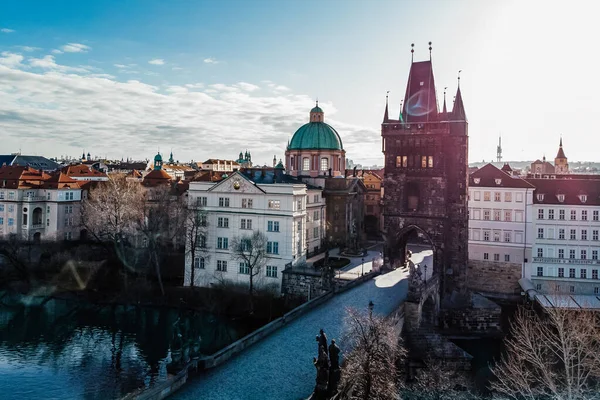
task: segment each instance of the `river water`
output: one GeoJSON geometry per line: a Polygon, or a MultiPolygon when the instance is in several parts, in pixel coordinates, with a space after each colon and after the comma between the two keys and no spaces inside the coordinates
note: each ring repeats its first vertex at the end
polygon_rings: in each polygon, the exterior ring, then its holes
{"type": "Polygon", "coordinates": [[[163,308],[123,306],[100,306],[71,300],[32,298],[5,298],[0,298],[0,397],[4,400],[49,399],[116,399],[138,388],[163,380],[171,373],[176,373],[184,362],[194,355],[211,354],[247,334],[243,328],[225,319],[221,319],[209,314],[163,308]]]}

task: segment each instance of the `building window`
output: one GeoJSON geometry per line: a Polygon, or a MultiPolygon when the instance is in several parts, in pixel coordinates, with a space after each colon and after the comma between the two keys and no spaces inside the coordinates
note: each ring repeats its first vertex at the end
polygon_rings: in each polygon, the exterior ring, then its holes
{"type": "Polygon", "coordinates": [[[523,194],[521,193],[516,193],[516,202],[523,202],[523,194]]]}
{"type": "Polygon", "coordinates": [[[580,250],[580,259],[584,260],[587,259],[587,250],[580,250]]]}
{"type": "Polygon", "coordinates": [[[397,156],[396,159],[396,167],[401,167],[402,165],[402,156],[397,156]]]}
{"type": "Polygon", "coordinates": [[[585,203],[587,200],[587,195],[579,195],[579,198],[582,203],[585,203]]]}
{"type": "Polygon", "coordinates": [[[560,293],[561,291],[561,286],[557,284],[555,286],[555,291],[556,293],[560,293]]]}
{"type": "Polygon", "coordinates": [[[597,241],[599,240],[599,231],[597,230],[593,230],[592,233],[592,240],[597,241]]]}
{"type": "Polygon", "coordinates": [[[267,265],[266,268],[266,276],[268,277],[277,278],[277,266],[271,266],[267,265]]]}
{"type": "Polygon", "coordinates": [[[9,192],[8,195],[8,200],[14,200],[15,198],[15,193],[13,192],[9,192]]]}
{"type": "Polygon", "coordinates": [[[251,230],[252,228],[252,220],[250,219],[241,219],[240,229],[246,229],[251,230]]]}
{"type": "Polygon", "coordinates": [[[253,199],[244,198],[243,200],[242,198],[242,208],[253,208],[253,199]]]}
{"type": "Polygon", "coordinates": [[[575,287],[574,286],[570,286],[569,289],[570,289],[570,293],[574,293],[575,291],[575,287]]]}
{"type": "Polygon", "coordinates": [[[543,267],[537,267],[537,276],[543,276],[543,267]]]}
{"type": "Polygon", "coordinates": [[[427,168],[427,156],[421,156],[421,168],[427,168]]]}
{"type": "Polygon", "coordinates": [[[244,262],[240,262],[239,265],[239,273],[249,275],[250,273],[250,269],[248,263],[244,262]]]}
{"type": "Polygon", "coordinates": [[[564,240],[565,238],[565,229],[559,229],[559,239],[560,239],[564,240]]]}
{"type": "Polygon", "coordinates": [[[565,220],[565,210],[559,210],[559,220],[565,220]]]}
{"type": "Polygon", "coordinates": [[[512,220],[512,212],[510,210],[506,210],[504,214],[504,220],[507,222],[511,222],[512,220]]]}
{"type": "Polygon", "coordinates": [[[318,221],[320,219],[319,212],[318,210],[313,212],[313,219],[314,221],[318,221]]]}
{"type": "Polygon", "coordinates": [[[217,238],[217,249],[228,249],[228,238],[224,238],[221,237],[217,238]]]}
{"type": "Polygon", "coordinates": [[[494,234],[494,242],[500,242],[500,232],[495,231],[494,234]]]}
{"type": "Polygon", "coordinates": [[[0,217],[0,225],[4,225],[4,218],[2,217],[0,217]]]}
{"type": "Polygon", "coordinates": [[[571,210],[570,215],[570,219],[572,220],[576,220],[576,210],[571,210]]]}
{"type": "Polygon", "coordinates": [[[544,229],[542,228],[538,228],[538,232],[537,237],[539,239],[543,239],[544,237],[544,229]]]}
{"type": "Polygon", "coordinates": [[[592,279],[593,279],[597,280],[598,278],[598,271],[597,269],[593,269],[592,272],[592,279]]]}
{"type": "Polygon", "coordinates": [[[537,257],[541,257],[539,258],[543,257],[543,248],[538,248],[537,251],[537,257]]]}
{"type": "Polygon", "coordinates": [[[542,285],[540,284],[536,284],[536,290],[541,291],[542,285]]]}
{"type": "Polygon", "coordinates": [[[194,268],[199,269],[205,269],[205,259],[202,257],[196,257],[194,260],[194,268]]]}
{"type": "Polygon", "coordinates": [[[428,168],[433,168],[434,166],[434,160],[433,156],[428,156],[428,168]]]}
{"type": "Polygon", "coordinates": [[[221,228],[229,228],[229,218],[225,217],[218,217],[218,227],[221,228]]]}
{"type": "Polygon", "coordinates": [[[576,240],[576,231],[575,229],[571,229],[570,232],[570,240],[576,240]]]}
{"type": "Polygon", "coordinates": [[[274,209],[279,210],[280,208],[280,200],[268,200],[268,208],[270,209],[274,209]]]}
{"type": "Polygon", "coordinates": [[[538,212],[538,219],[544,219],[544,211],[543,209],[539,209],[538,212]]]}
{"type": "Polygon", "coordinates": [[[512,193],[510,192],[505,192],[505,197],[504,201],[507,202],[512,202],[512,193]]]}
{"type": "Polygon", "coordinates": [[[558,249],[558,257],[559,259],[563,259],[564,257],[564,249],[558,249]]]}
{"type": "Polygon", "coordinates": [[[267,242],[267,253],[270,254],[278,254],[278,242],[267,242]]]}
{"type": "Polygon", "coordinates": [[[222,207],[229,207],[230,202],[228,201],[231,199],[227,198],[220,197],[219,200],[219,206],[222,207]]]}
{"type": "Polygon", "coordinates": [[[495,210],[494,213],[494,220],[496,221],[500,221],[501,219],[501,211],[495,210]]]}
{"type": "Polygon", "coordinates": [[[301,211],[303,208],[302,199],[298,199],[296,203],[296,209],[297,211],[301,211]]]}
{"type": "Polygon", "coordinates": [[[575,259],[575,251],[574,249],[570,249],[569,252],[569,259],[575,259]]]}
{"type": "Polygon", "coordinates": [[[558,270],[558,277],[563,278],[564,278],[564,269],[563,267],[559,267],[558,270]]]}
{"type": "Polygon", "coordinates": [[[310,161],[308,157],[304,157],[303,160],[302,170],[305,171],[309,171],[310,169],[310,161]]]}
{"type": "Polygon", "coordinates": [[[592,250],[592,260],[598,260],[598,250],[592,250]]]}
{"type": "Polygon", "coordinates": [[[483,259],[485,260],[489,260],[489,253],[484,253],[483,255],[483,259]]]}
{"type": "Polygon", "coordinates": [[[582,210],[581,215],[582,222],[583,221],[587,221],[587,210],[582,210]]]}
{"type": "Polygon", "coordinates": [[[484,191],[484,201],[490,201],[491,192],[487,191],[484,191]]]}
{"type": "Polygon", "coordinates": [[[322,158],[321,159],[320,165],[321,167],[321,171],[327,171],[329,168],[329,159],[325,157],[324,157],[322,158]]]}
{"type": "Polygon", "coordinates": [[[541,202],[544,200],[544,194],[538,194],[537,196],[537,200],[541,202]]]}
{"type": "Polygon", "coordinates": [[[587,231],[586,229],[582,229],[581,234],[581,240],[587,240],[587,231]]]}
{"type": "Polygon", "coordinates": [[[72,238],[72,232],[65,232],[64,235],[64,240],[71,240],[72,238]]]}
{"type": "Polygon", "coordinates": [[[600,289],[599,287],[595,287],[594,290],[594,294],[596,294],[596,295],[600,293],[600,289]]]}
{"type": "Polygon", "coordinates": [[[511,232],[504,232],[504,242],[511,242],[511,232]]]}
{"type": "Polygon", "coordinates": [[[593,221],[599,221],[599,212],[598,210],[594,210],[593,213],[593,221]]]}
{"type": "Polygon", "coordinates": [[[570,268],[569,271],[569,278],[575,278],[575,268],[570,268]]]}
{"type": "Polygon", "coordinates": [[[554,218],[554,209],[550,209],[549,211],[548,209],[548,218],[549,220],[553,220],[554,218]]]}
{"type": "Polygon", "coordinates": [[[505,254],[504,257],[504,261],[506,262],[510,262],[510,256],[509,254],[505,254]]]}
{"type": "Polygon", "coordinates": [[[14,205],[10,204],[8,206],[8,211],[9,213],[13,213],[14,211],[14,205]]]}
{"type": "Polygon", "coordinates": [[[50,224],[50,219],[47,219],[47,225],[49,228],[50,224]]]}
{"type": "Polygon", "coordinates": [[[486,220],[490,220],[490,210],[484,210],[484,218],[482,219],[486,220]]]}
{"type": "Polygon", "coordinates": [[[500,259],[500,254],[496,253],[494,255],[494,261],[498,262],[500,259]]]}
{"type": "Polygon", "coordinates": [[[279,232],[279,222],[277,221],[268,221],[267,226],[267,231],[272,232],[279,232]]]}
{"type": "Polygon", "coordinates": [[[484,231],[484,241],[489,241],[490,239],[490,232],[488,231],[484,231]]]}
{"type": "Polygon", "coordinates": [[[587,269],[584,268],[580,270],[580,278],[585,279],[587,279],[587,269]]]}
{"type": "Polygon", "coordinates": [[[196,205],[199,206],[207,206],[207,197],[197,197],[196,200],[196,205]]]}
{"type": "Polygon", "coordinates": [[[474,200],[476,201],[480,201],[480,193],[479,191],[475,191],[474,194],[474,200]]]}
{"type": "Polygon", "coordinates": [[[226,272],[227,272],[227,261],[221,260],[217,260],[217,271],[226,272]]]}
{"type": "Polygon", "coordinates": [[[499,192],[494,192],[494,201],[499,202],[501,201],[501,193],[499,192]]]}

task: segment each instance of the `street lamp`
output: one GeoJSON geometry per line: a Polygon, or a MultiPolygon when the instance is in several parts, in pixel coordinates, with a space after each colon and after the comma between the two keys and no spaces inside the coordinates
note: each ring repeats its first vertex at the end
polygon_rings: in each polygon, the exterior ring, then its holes
{"type": "Polygon", "coordinates": [[[362,258],[361,271],[361,276],[364,276],[364,257],[362,258]]]}
{"type": "Polygon", "coordinates": [[[424,282],[426,285],[427,281],[427,266],[428,265],[424,264],[424,282]]]}

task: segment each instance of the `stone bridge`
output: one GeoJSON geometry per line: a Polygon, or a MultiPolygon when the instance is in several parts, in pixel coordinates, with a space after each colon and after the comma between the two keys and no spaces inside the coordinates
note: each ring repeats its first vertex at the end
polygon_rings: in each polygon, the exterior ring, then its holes
{"type": "Polygon", "coordinates": [[[413,276],[410,277],[407,297],[404,304],[405,318],[405,326],[408,331],[418,331],[422,325],[437,327],[440,310],[440,280],[438,275],[434,275],[425,281],[413,276]]]}

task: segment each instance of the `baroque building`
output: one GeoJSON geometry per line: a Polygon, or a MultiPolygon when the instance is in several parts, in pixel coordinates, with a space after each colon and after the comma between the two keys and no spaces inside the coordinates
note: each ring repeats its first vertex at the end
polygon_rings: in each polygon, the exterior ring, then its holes
{"type": "Polygon", "coordinates": [[[398,119],[389,118],[387,100],[381,129],[383,154],[385,158],[384,195],[384,234],[386,241],[385,256],[390,263],[397,265],[404,262],[406,255],[405,249],[408,238],[416,230],[433,246],[434,272],[442,277],[443,292],[462,286],[465,279],[468,257],[468,227],[467,204],[468,172],[468,125],[459,84],[452,111],[447,111],[445,97],[442,111],[438,107],[432,63],[431,60],[411,63],[403,105],[398,119]]]}

